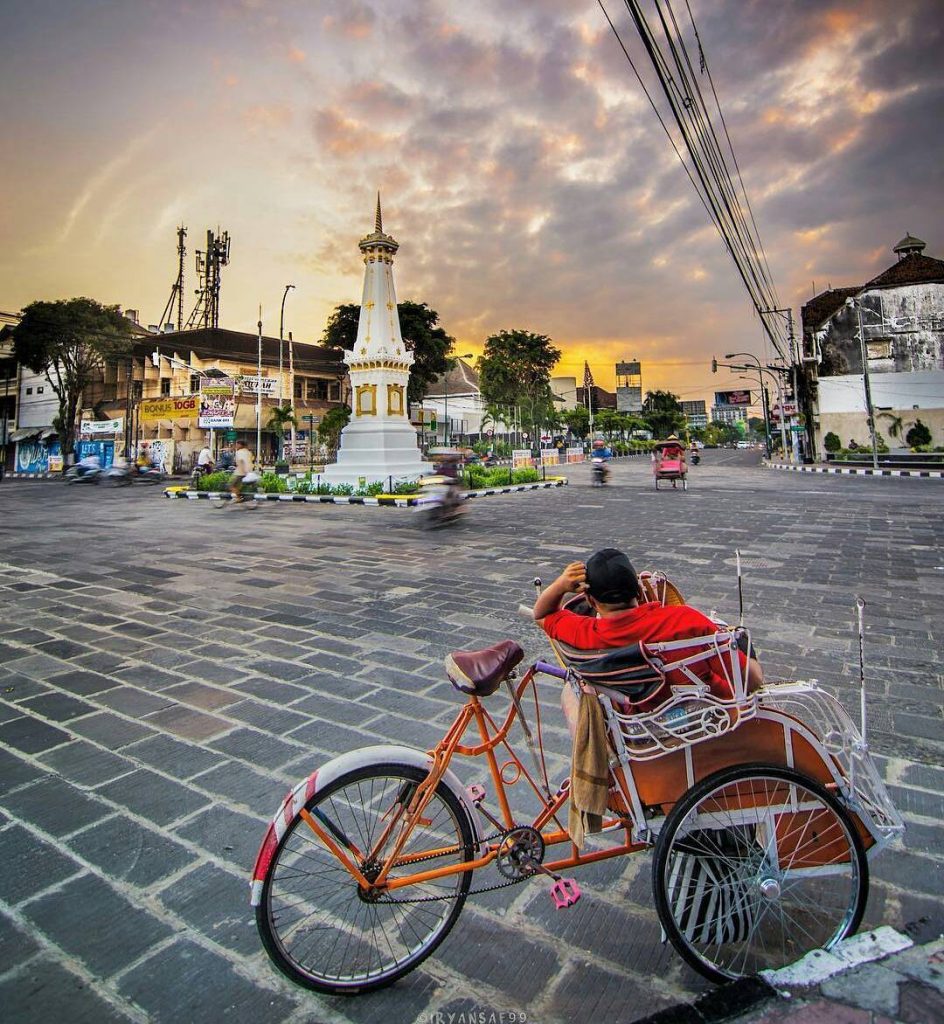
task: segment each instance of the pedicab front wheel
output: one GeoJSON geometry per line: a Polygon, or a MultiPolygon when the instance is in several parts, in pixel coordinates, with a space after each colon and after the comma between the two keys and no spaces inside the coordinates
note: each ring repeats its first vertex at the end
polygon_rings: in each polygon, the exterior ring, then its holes
{"type": "Polygon", "coordinates": [[[790,769],[760,765],[727,768],[698,783],[676,803],[660,831],[653,863],[653,887],[657,913],[669,939],[687,964],[713,981],[721,982],[788,965],[815,948],[829,948],[858,928],[868,899],[868,864],[861,839],[845,808],[818,783],[790,769]]]}

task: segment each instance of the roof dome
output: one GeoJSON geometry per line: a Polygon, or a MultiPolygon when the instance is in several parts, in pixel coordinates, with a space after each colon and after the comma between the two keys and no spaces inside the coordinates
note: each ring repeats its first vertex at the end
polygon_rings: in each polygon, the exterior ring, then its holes
{"type": "Polygon", "coordinates": [[[912,253],[920,253],[927,247],[925,242],[907,233],[905,237],[898,242],[893,248],[893,251],[899,255],[899,259],[912,253]]]}

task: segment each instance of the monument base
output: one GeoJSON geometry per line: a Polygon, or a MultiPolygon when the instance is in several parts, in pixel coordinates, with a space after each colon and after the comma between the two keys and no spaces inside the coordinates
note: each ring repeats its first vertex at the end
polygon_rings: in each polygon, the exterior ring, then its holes
{"type": "Polygon", "coordinates": [[[385,486],[406,480],[414,481],[433,472],[433,465],[422,460],[417,444],[416,431],[407,423],[393,425],[388,421],[382,426],[358,420],[348,424],[342,432],[337,461],[326,466],[322,478],[326,483],[359,485],[381,481],[385,486]]]}

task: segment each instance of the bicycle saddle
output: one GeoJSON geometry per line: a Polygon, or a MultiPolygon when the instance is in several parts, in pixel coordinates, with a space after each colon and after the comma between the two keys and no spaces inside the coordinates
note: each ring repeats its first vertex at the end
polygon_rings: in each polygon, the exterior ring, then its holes
{"type": "Polygon", "coordinates": [[[522,649],[515,641],[506,640],[480,651],[456,651],[447,656],[445,660],[446,673],[453,686],[461,692],[483,697],[494,693],[513,668],[519,664],[525,655],[522,649]]]}

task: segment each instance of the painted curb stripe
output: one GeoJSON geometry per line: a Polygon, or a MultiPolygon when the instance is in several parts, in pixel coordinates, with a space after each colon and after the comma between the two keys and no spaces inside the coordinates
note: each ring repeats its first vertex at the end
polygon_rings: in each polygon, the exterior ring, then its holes
{"type": "Polygon", "coordinates": [[[857,475],[891,477],[906,477],[940,479],[944,478],[944,470],[881,469],[877,472],[871,468],[859,467],[803,466],[769,463],[765,463],[766,468],[774,470],[813,473],[823,473],[841,475],[857,475]]]}
{"type": "MultiPolygon", "coordinates": [[[[417,505],[417,499],[412,497],[395,497],[311,495],[280,493],[278,494],[261,494],[256,496],[256,501],[278,501],[325,504],[338,504],[403,508],[417,505]]],[[[490,488],[466,492],[465,497],[468,499],[493,495],[523,492],[566,486],[569,482],[564,476],[543,481],[498,488],[490,488]]],[[[229,496],[228,492],[196,492],[180,488],[168,488],[162,492],[164,497],[174,499],[201,500],[226,500],[229,496]]]]}

